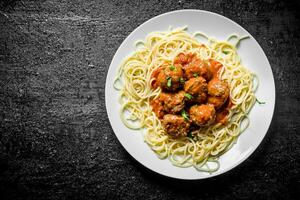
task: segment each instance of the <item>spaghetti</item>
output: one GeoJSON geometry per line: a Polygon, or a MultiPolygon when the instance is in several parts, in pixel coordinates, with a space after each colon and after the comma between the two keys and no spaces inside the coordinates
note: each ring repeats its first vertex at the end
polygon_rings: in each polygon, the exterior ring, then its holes
{"type": "Polygon", "coordinates": [[[144,137],[145,141],[160,159],[169,158],[173,165],[181,167],[188,167],[193,166],[200,171],[213,172],[219,169],[218,157],[230,149],[235,142],[237,138],[249,125],[248,113],[254,104],[256,99],[254,93],[259,84],[253,80],[257,77],[243,66],[237,52],[237,47],[242,39],[246,39],[235,34],[228,37],[227,41],[221,41],[211,38],[200,32],[196,32],[192,36],[185,31],[186,28],[178,28],[164,32],[152,32],[147,36],[145,41],[138,41],[136,44],[136,51],[124,60],[119,69],[114,84],[115,89],[120,90],[120,103],[121,105],[120,116],[124,124],[131,129],[140,129],[144,130],[144,137]],[[212,59],[220,62],[223,66],[218,75],[220,79],[228,83],[230,92],[230,100],[232,104],[227,116],[228,121],[225,125],[221,123],[217,123],[194,131],[187,137],[174,138],[167,134],[161,122],[152,110],[150,101],[157,98],[161,92],[160,86],[154,89],[150,86],[153,80],[152,73],[159,67],[165,63],[173,63],[175,57],[181,53],[191,53],[205,61],[212,59]],[[199,42],[199,38],[207,40],[206,45],[199,42]]]}

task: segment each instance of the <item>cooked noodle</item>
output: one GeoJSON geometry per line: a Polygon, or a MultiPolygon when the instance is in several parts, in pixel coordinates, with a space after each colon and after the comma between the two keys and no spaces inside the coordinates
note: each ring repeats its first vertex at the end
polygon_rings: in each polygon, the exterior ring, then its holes
{"type": "Polygon", "coordinates": [[[123,122],[129,129],[145,129],[144,137],[145,141],[157,155],[160,159],[169,158],[173,165],[184,167],[194,166],[197,170],[211,172],[218,170],[219,164],[217,160],[219,156],[228,150],[233,145],[237,138],[249,125],[248,113],[254,104],[256,99],[254,93],[259,83],[254,82],[255,75],[242,65],[237,52],[237,47],[243,38],[236,35],[232,35],[225,41],[219,41],[209,37],[202,33],[198,32],[193,35],[188,34],[183,27],[165,32],[152,32],[147,36],[145,41],[138,41],[136,44],[136,51],[124,60],[119,69],[114,85],[115,89],[120,90],[120,102],[121,106],[120,115],[123,122]],[[173,59],[180,53],[194,53],[200,58],[205,61],[213,59],[224,65],[219,75],[221,80],[225,81],[229,84],[230,92],[230,99],[233,104],[227,117],[229,122],[225,125],[218,123],[198,130],[193,132],[193,137],[172,138],[165,132],[161,122],[154,113],[150,104],[150,100],[158,97],[161,91],[159,87],[154,90],[151,86],[151,75],[153,71],[164,63],[173,64],[173,59]],[[199,42],[200,37],[208,42],[204,45],[199,42]]]}

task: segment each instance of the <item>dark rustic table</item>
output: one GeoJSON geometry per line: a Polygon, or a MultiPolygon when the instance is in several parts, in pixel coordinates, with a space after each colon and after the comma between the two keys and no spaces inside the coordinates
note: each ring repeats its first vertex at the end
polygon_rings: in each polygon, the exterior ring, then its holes
{"type": "Polygon", "coordinates": [[[187,1],[183,0],[175,1],[91,1],[45,0],[41,1],[12,0],[0,2],[0,121],[0,199],[75,199],[255,199],[296,199],[300,190],[300,138],[299,134],[300,126],[300,30],[299,3],[272,0],[258,1],[187,1]],[[146,169],[129,156],[120,144],[113,132],[107,117],[104,98],[105,79],[111,59],[121,43],[138,25],[159,14],[174,10],[187,8],[200,9],[216,12],[232,19],[248,30],[259,42],[270,61],[276,82],[276,107],[274,117],[266,138],[261,145],[249,159],[235,169],[225,174],[208,180],[192,181],[180,181],[161,176],[146,169]]]}

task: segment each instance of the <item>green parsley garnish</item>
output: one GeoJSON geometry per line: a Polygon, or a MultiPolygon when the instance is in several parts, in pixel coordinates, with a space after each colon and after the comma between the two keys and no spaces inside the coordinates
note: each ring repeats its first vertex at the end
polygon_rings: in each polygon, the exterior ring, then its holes
{"type": "Polygon", "coordinates": [[[188,137],[192,139],[194,138],[192,134],[192,132],[189,132],[187,136],[188,137]]]}
{"type": "Polygon", "coordinates": [[[185,93],[184,96],[188,98],[190,101],[193,97],[191,94],[187,93],[185,93]]]}
{"type": "Polygon", "coordinates": [[[225,55],[229,54],[229,51],[222,51],[225,55]]]}
{"type": "Polygon", "coordinates": [[[259,104],[266,104],[266,102],[263,102],[259,101],[256,97],[256,102],[259,104]]]}
{"type": "Polygon", "coordinates": [[[198,73],[194,73],[193,75],[194,77],[198,77],[199,76],[198,73]]]}
{"type": "Polygon", "coordinates": [[[180,79],[180,83],[184,83],[185,81],[181,76],[180,79]]]}
{"type": "Polygon", "coordinates": [[[170,87],[171,87],[172,83],[172,79],[173,78],[169,77],[167,79],[167,86],[170,87]]]}
{"type": "Polygon", "coordinates": [[[169,67],[171,71],[173,71],[177,68],[173,65],[172,65],[169,67]]]}
{"type": "Polygon", "coordinates": [[[185,110],[184,109],[181,113],[181,114],[184,119],[184,120],[188,121],[189,119],[189,117],[185,110]]]}

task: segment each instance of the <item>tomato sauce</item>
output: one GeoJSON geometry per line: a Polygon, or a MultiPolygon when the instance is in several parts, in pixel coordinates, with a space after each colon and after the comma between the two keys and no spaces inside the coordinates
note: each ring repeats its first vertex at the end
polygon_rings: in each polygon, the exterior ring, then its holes
{"type": "Polygon", "coordinates": [[[212,59],[209,60],[210,64],[210,69],[212,73],[213,77],[213,78],[217,78],[218,79],[219,74],[223,66],[221,63],[212,59]]]}
{"type": "MultiPolygon", "coordinates": [[[[194,54],[190,53],[187,54],[181,53],[175,57],[174,61],[174,65],[178,64],[182,66],[182,68],[186,74],[188,73],[187,68],[187,67],[191,68],[191,66],[196,65],[200,65],[196,62],[202,63],[200,62],[204,62],[194,54]]],[[[229,96],[225,104],[220,107],[220,108],[216,110],[216,116],[215,121],[216,123],[220,123],[224,125],[228,122],[228,116],[229,112],[233,105],[231,101],[229,96]]],[[[209,61],[208,68],[209,76],[203,77],[207,79],[207,84],[210,80],[215,79],[219,79],[219,75],[223,67],[223,65],[219,62],[215,60],[211,59],[207,61],[209,61]]],[[[150,101],[153,111],[157,116],[160,119],[162,119],[166,113],[164,109],[163,101],[162,101],[159,96],[158,98],[150,101]]],[[[159,81],[157,81],[159,74],[164,68],[164,63],[163,65],[154,70],[151,76],[153,80],[151,84],[152,88],[156,89],[160,86],[159,81]]],[[[189,77],[184,76],[186,82],[190,77],[189,77]]],[[[199,74],[200,77],[203,74],[199,74]]]]}
{"type": "Polygon", "coordinates": [[[233,104],[230,99],[230,96],[227,101],[216,113],[216,122],[219,123],[223,124],[224,125],[228,122],[228,118],[229,110],[232,108],[233,104]]]}
{"type": "Polygon", "coordinates": [[[159,67],[153,71],[151,75],[151,79],[154,79],[151,83],[152,88],[156,89],[159,85],[158,81],[157,83],[157,78],[160,72],[163,68],[163,66],[161,66],[159,67]]]}
{"type": "Polygon", "coordinates": [[[153,112],[154,112],[159,119],[162,119],[165,114],[163,105],[162,104],[160,99],[158,98],[153,100],[152,101],[151,99],[150,104],[152,107],[153,112]]]}
{"type": "MultiPolygon", "coordinates": [[[[228,99],[226,103],[219,109],[217,110],[216,115],[216,122],[224,125],[228,122],[228,118],[227,117],[229,113],[229,111],[233,105],[233,104],[230,99],[230,97],[228,97],[228,99]]],[[[219,62],[212,59],[209,60],[210,64],[210,69],[212,73],[213,77],[218,79],[220,73],[223,67],[223,65],[219,62]]]]}

